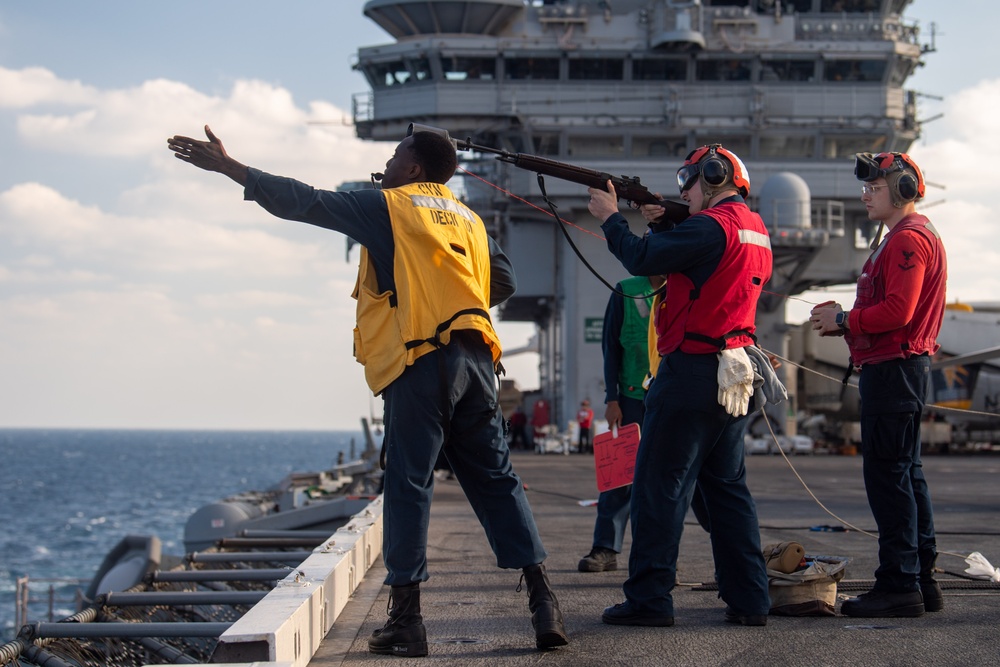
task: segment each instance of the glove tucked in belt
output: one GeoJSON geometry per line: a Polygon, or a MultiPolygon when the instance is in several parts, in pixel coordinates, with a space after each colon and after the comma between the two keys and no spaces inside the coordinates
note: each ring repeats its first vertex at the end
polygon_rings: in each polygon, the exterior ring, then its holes
{"type": "Polygon", "coordinates": [[[742,348],[735,348],[722,351],[718,355],[719,361],[718,376],[718,403],[725,408],[728,414],[739,417],[747,414],[750,399],[753,393],[754,371],[746,351],[742,348]]]}

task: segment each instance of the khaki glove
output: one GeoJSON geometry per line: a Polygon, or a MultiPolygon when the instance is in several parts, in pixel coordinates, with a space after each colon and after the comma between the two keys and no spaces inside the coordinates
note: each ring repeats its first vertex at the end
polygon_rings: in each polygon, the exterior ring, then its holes
{"type": "Polygon", "coordinates": [[[742,348],[726,349],[718,354],[719,362],[718,377],[718,402],[730,415],[738,417],[746,415],[753,390],[754,371],[746,351],[742,348]]]}

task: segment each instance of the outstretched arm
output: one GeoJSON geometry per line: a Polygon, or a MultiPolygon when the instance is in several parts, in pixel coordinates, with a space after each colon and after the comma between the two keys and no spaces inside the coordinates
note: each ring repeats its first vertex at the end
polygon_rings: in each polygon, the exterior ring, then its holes
{"type": "Polygon", "coordinates": [[[205,131],[208,141],[202,141],[183,136],[177,135],[167,140],[168,148],[175,153],[175,157],[207,171],[213,171],[224,174],[239,184],[245,186],[247,181],[247,166],[229,157],[221,141],[211,130],[209,126],[205,125],[205,131]]]}

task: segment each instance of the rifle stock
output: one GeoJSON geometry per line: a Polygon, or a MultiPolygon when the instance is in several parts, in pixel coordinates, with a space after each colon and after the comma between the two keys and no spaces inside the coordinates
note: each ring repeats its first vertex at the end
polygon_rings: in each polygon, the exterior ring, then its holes
{"type": "Polygon", "coordinates": [[[655,222],[677,224],[689,216],[687,203],[670,200],[661,200],[642,185],[638,176],[614,176],[608,173],[560,162],[539,156],[522,153],[513,153],[503,150],[474,144],[467,140],[458,140],[455,146],[461,150],[470,150],[497,155],[496,160],[511,164],[519,168],[590,187],[605,190],[610,179],[617,196],[636,207],[646,204],[654,204],[664,207],[665,213],[655,222]]]}

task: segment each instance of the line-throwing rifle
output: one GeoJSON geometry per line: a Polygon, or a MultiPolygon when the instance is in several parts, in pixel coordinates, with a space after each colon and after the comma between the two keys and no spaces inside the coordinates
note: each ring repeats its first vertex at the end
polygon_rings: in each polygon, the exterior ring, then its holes
{"type": "Polygon", "coordinates": [[[475,144],[468,140],[455,140],[443,129],[411,123],[407,132],[408,136],[417,131],[428,131],[440,134],[451,140],[458,150],[467,150],[496,155],[496,159],[537,174],[560,179],[597,189],[606,190],[609,179],[619,199],[623,199],[631,206],[636,208],[645,204],[655,204],[663,207],[666,211],[656,223],[668,223],[668,228],[690,217],[687,203],[657,198],[646,186],[642,185],[638,176],[614,176],[608,173],[560,162],[543,157],[524,153],[512,153],[505,150],[475,144]]]}
{"type": "Polygon", "coordinates": [[[655,204],[663,207],[666,211],[658,222],[678,223],[690,216],[687,203],[670,200],[662,200],[655,196],[646,186],[642,185],[638,176],[614,176],[608,173],[590,169],[534,155],[522,153],[513,153],[503,150],[474,144],[467,140],[456,140],[456,147],[460,150],[468,150],[496,155],[498,160],[535,173],[576,183],[592,188],[606,190],[609,179],[617,196],[636,208],[645,204],[655,204]]]}
{"type": "MultiPolygon", "coordinates": [[[[410,123],[406,136],[423,131],[433,132],[450,140],[457,150],[472,150],[496,155],[498,160],[536,173],[542,194],[557,222],[562,223],[554,204],[546,195],[543,179],[545,175],[604,190],[610,180],[619,198],[624,199],[634,206],[645,204],[657,204],[664,207],[665,213],[658,219],[650,223],[651,231],[658,231],[671,228],[688,217],[688,204],[669,200],[660,200],[641,184],[638,177],[614,177],[609,174],[532,155],[507,151],[473,144],[471,140],[457,141],[449,136],[448,130],[410,123]]],[[[633,296],[620,292],[594,269],[573,241],[564,225],[560,224],[559,229],[577,256],[593,275],[612,291],[626,298],[645,298],[652,295],[633,296]]],[[[376,178],[381,181],[381,174],[373,174],[373,185],[376,178]]]]}

